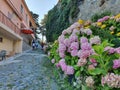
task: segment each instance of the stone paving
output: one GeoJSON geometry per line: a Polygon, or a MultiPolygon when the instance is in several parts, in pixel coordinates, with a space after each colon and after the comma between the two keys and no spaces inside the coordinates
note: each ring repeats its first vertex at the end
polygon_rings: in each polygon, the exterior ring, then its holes
{"type": "Polygon", "coordinates": [[[31,50],[20,55],[13,57],[10,58],[12,59],[1,61],[0,64],[0,90],[58,90],[58,87],[54,79],[53,73],[51,67],[49,67],[51,63],[49,61],[46,55],[39,49],[40,50],[35,50],[33,51],[31,50]]]}

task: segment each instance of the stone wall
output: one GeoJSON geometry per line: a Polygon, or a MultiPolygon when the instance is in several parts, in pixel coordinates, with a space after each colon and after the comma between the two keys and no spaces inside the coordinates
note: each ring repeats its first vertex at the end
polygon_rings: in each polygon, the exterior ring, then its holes
{"type": "Polygon", "coordinates": [[[108,10],[106,11],[111,11],[113,15],[119,13],[120,13],[120,0],[80,0],[83,2],[79,4],[79,7],[80,11],[77,18],[75,19],[79,19],[80,18],[85,20],[90,19],[90,17],[96,13],[100,13],[105,11],[108,10]]]}
{"type": "Polygon", "coordinates": [[[21,35],[23,38],[22,51],[24,51],[32,49],[32,44],[31,46],[32,42],[31,44],[33,38],[32,37],[31,35],[27,34],[21,34],[21,35]]]}
{"type": "Polygon", "coordinates": [[[24,51],[32,49],[32,48],[29,44],[24,41],[23,42],[22,51],[24,51]]]}

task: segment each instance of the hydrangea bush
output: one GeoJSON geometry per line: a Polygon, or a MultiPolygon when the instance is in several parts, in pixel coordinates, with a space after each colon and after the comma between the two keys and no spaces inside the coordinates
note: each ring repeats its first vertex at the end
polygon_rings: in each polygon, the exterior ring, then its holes
{"type": "Polygon", "coordinates": [[[99,28],[99,30],[105,30],[109,32],[108,34],[109,34],[118,38],[119,38],[119,31],[118,26],[120,25],[119,20],[120,22],[120,14],[118,14],[118,15],[110,17],[111,16],[106,16],[100,19],[96,22],[95,23],[91,23],[88,19],[88,21],[79,20],[73,24],[68,28],[64,30],[63,31],[61,35],[59,36],[58,40],[55,41],[51,48],[49,56],[51,60],[51,61],[59,71],[63,73],[66,77],[66,78],[70,76],[71,75],[75,76],[74,77],[72,81],[72,85],[73,85],[75,89],[90,90],[119,90],[120,88],[120,47],[114,47],[115,45],[110,43],[111,40],[107,40],[107,38],[102,39],[96,34],[94,32],[90,27],[94,27],[93,26],[98,30],[97,28],[99,28]]]}

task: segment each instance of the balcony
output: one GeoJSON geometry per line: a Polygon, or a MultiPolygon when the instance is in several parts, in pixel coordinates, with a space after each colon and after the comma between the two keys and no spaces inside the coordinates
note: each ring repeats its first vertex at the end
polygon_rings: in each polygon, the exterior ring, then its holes
{"type": "Polygon", "coordinates": [[[0,11],[0,22],[7,26],[8,27],[15,33],[18,35],[20,35],[20,30],[9,18],[0,11]]]}

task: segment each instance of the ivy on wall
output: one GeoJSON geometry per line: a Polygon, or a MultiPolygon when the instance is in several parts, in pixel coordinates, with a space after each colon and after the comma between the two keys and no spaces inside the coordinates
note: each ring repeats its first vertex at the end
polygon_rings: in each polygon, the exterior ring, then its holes
{"type": "Polygon", "coordinates": [[[55,7],[48,12],[48,16],[46,22],[45,21],[46,25],[45,24],[47,32],[46,34],[48,43],[49,42],[52,42],[57,39],[60,34],[61,34],[62,30],[66,29],[70,24],[69,18],[71,17],[71,19],[72,19],[76,18],[78,13],[79,13],[78,2],[81,0],[61,0],[55,7]]]}

